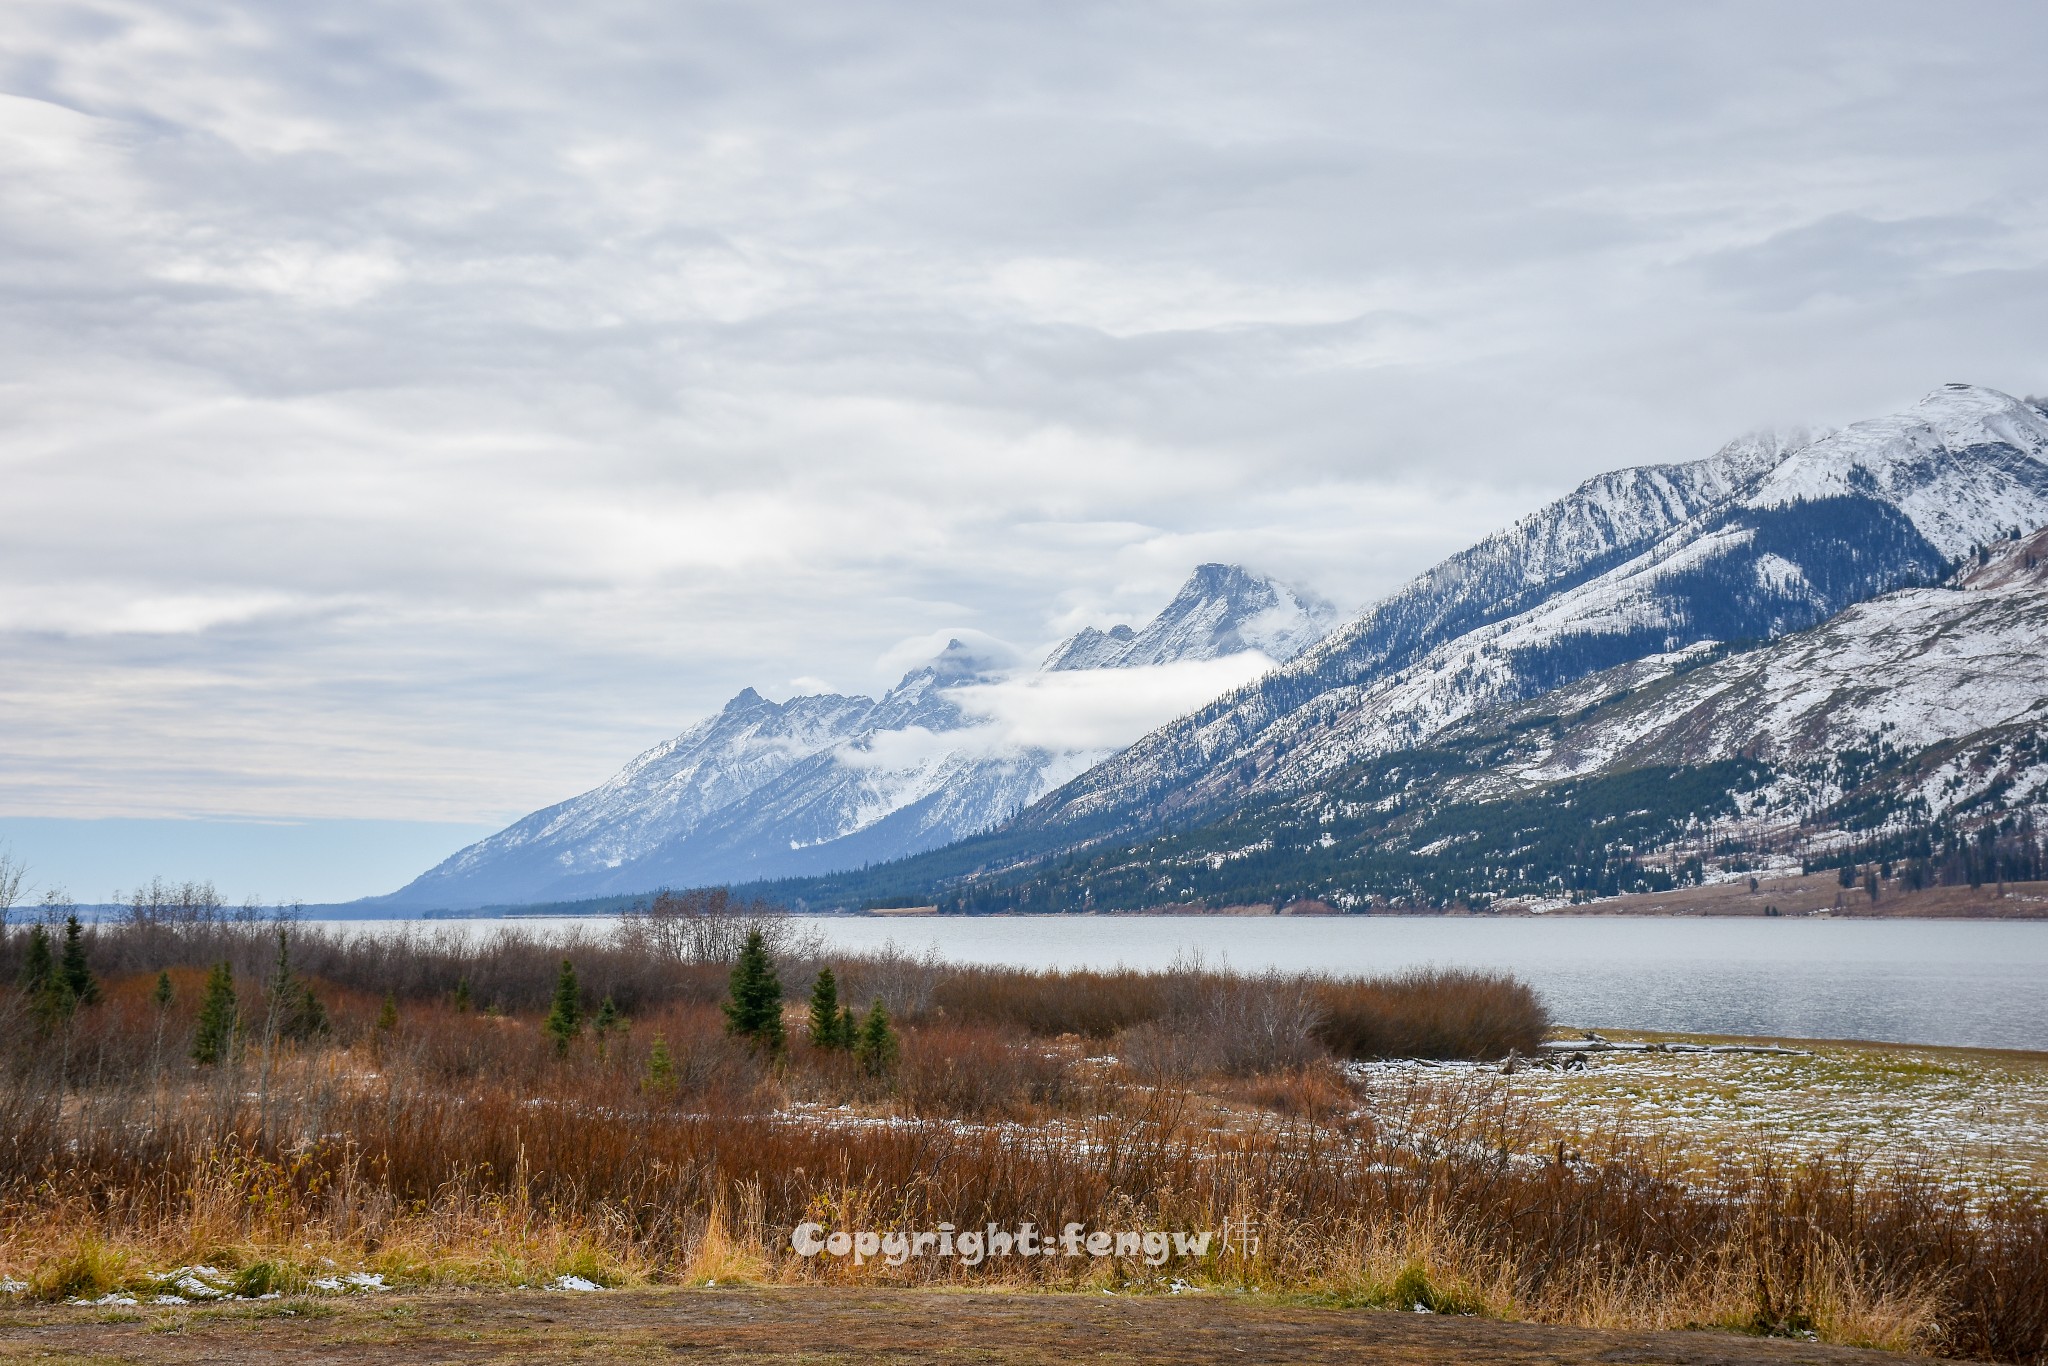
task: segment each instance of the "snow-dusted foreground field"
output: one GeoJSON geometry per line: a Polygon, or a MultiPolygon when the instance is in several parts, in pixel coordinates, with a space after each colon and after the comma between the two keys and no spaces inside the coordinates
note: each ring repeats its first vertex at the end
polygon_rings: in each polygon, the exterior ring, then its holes
{"type": "Polygon", "coordinates": [[[1716,1037],[1600,1031],[1599,1037],[1615,1047],[1588,1046],[1570,1067],[1518,1066],[1508,1074],[1499,1065],[1399,1062],[1353,1065],[1354,1073],[1379,1078],[1467,1079],[1475,1086],[1505,1086],[1513,1095],[1533,1101],[1562,1129],[1587,1133],[1618,1130],[1629,1135],[1695,1141],[1702,1155],[1761,1149],[1811,1156],[1849,1155],[1885,1165],[1933,1168],[1947,1181],[1987,1193],[2018,1189],[2048,1191],[2048,1053],[1795,1041],[1782,1052],[1718,1051],[1731,1041],[1716,1037]]]}

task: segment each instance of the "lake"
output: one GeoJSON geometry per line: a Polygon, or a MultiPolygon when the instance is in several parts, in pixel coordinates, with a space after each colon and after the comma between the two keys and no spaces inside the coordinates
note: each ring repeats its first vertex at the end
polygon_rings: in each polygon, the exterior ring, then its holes
{"type": "MultiPolygon", "coordinates": [[[[2048,922],[1554,916],[1541,918],[1346,917],[1332,918],[1140,917],[809,917],[829,945],[851,951],[895,946],[956,961],[1043,967],[1165,967],[1183,954],[1200,953],[1210,965],[1243,970],[1377,975],[1427,964],[1513,971],[1539,990],[1558,1022],[1574,1026],[1903,1042],[2048,1050],[2048,922]]],[[[350,932],[386,932],[401,925],[460,933],[607,931],[608,918],[537,918],[325,923],[350,932]]]]}

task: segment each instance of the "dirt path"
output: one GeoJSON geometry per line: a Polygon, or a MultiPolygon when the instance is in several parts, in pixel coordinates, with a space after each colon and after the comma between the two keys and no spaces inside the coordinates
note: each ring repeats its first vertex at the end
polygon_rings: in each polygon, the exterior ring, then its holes
{"type": "Polygon", "coordinates": [[[730,1363],[1044,1363],[1141,1361],[1150,1363],[1287,1362],[1572,1364],[1633,1363],[1681,1366],[1908,1363],[1922,1358],[1721,1334],[1610,1332],[1398,1313],[1268,1306],[1209,1296],[1174,1298],[821,1289],[670,1290],[583,1294],[538,1292],[426,1294],[196,1310],[21,1308],[0,1312],[0,1362],[330,1363],[628,1362],[702,1360],[730,1363]]]}

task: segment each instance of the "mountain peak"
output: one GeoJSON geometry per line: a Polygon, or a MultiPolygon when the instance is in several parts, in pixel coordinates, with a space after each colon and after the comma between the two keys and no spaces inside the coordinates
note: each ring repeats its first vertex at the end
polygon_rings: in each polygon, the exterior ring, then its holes
{"type": "Polygon", "coordinates": [[[1952,381],[1925,396],[1911,412],[1939,431],[1944,444],[1954,449],[2001,443],[2033,448],[2037,453],[2048,438],[2048,416],[2023,400],[1989,387],[1952,381]]]}
{"type": "Polygon", "coordinates": [[[1165,609],[1140,632],[1120,624],[1107,632],[1090,627],[1063,642],[1043,664],[1047,671],[1137,667],[1190,660],[1207,660],[1256,649],[1279,663],[1294,657],[1323,636],[1336,615],[1330,605],[1318,597],[1237,565],[1212,562],[1197,566],[1165,609]]]}
{"type": "Polygon", "coordinates": [[[1956,558],[1982,539],[1984,525],[2030,527],[2048,489],[2048,415],[2000,390],[1953,382],[1933,391],[1910,409],[1854,423],[1793,452],[1766,476],[1749,502],[1766,508],[1843,496],[1874,496],[1899,508],[1943,555],[1956,558]]]}

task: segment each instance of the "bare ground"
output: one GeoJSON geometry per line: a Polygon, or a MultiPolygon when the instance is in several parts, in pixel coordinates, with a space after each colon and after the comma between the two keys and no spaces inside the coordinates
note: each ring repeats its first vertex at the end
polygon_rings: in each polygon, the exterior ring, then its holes
{"type": "MultiPolygon", "coordinates": [[[[1657,892],[1620,895],[1549,911],[1547,915],[1722,916],[1764,916],[1768,907],[1785,916],[1827,915],[1860,918],[2000,919],[2048,919],[2048,882],[2019,882],[1973,888],[1963,884],[1906,891],[1894,881],[1883,884],[1878,901],[1872,902],[1861,886],[1843,889],[1834,870],[1809,874],[1759,873],[1759,890],[1751,892],[1745,879],[1657,892]]],[[[1270,903],[1207,907],[1186,903],[1166,904],[1131,914],[1256,916],[1341,914],[1322,901],[1301,901],[1281,910],[1270,903]]],[[[1506,899],[1493,908],[1493,914],[1530,914],[1525,903],[1506,899]]],[[[1448,911],[1379,910],[1378,915],[1466,915],[1463,909],[1448,911]]]]}
{"type": "Polygon", "coordinates": [[[1637,1363],[1664,1366],[1807,1366],[1917,1362],[1927,1358],[1709,1332],[1659,1333],[1591,1330],[1392,1312],[1278,1305],[1213,1295],[1163,1298],[812,1288],[668,1289],[578,1294],[541,1292],[439,1293],[180,1310],[21,1307],[0,1312],[0,1362],[339,1363],[637,1362],[687,1360],[794,1363],[891,1362],[916,1363],[1219,1362],[1501,1363],[1505,1366],[1637,1363]]]}
{"type": "MultiPolygon", "coordinates": [[[[1833,916],[1863,918],[1935,918],[2048,919],[2048,882],[1990,884],[1974,889],[1962,884],[1906,892],[1893,883],[1884,884],[1875,903],[1860,886],[1843,889],[1834,870],[1804,875],[1759,874],[1759,890],[1751,893],[1746,880],[1613,897],[1549,913],[1553,915],[1660,915],[1763,916],[1767,907],[1775,907],[1782,916],[1802,916],[1823,912],[1833,916]]],[[[1512,903],[1502,903],[1503,912],[1517,909],[1512,903]]]]}

